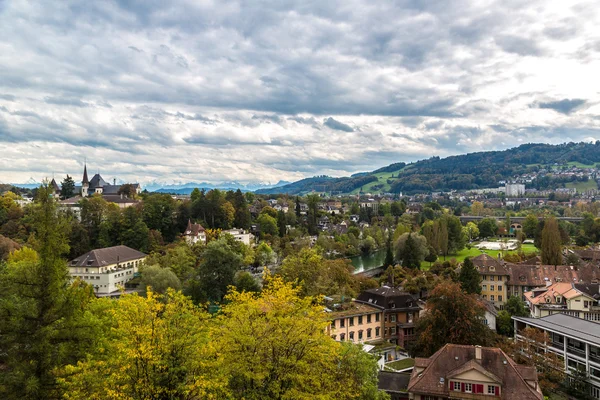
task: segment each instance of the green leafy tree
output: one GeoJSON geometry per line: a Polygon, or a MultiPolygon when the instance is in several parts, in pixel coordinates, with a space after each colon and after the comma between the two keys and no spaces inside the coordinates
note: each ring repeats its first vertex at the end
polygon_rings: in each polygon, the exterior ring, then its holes
{"type": "Polygon", "coordinates": [[[538,218],[533,214],[528,214],[523,222],[522,227],[522,231],[526,234],[528,238],[534,238],[536,235],[538,228],[538,218]]]}
{"type": "Polygon", "coordinates": [[[196,276],[191,280],[189,289],[188,289],[194,301],[198,303],[207,301],[220,302],[227,292],[228,286],[233,285],[234,281],[235,273],[240,270],[242,263],[242,256],[234,251],[231,245],[228,243],[226,238],[220,238],[207,244],[202,255],[202,260],[196,271],[196,276]]]}
{"type": "Polygon", "coordinates": [[[461,270],[458,277],[461,287],[466,293],[471,294],[481,294],[481,283],[482,279],[481,276],[469,257],[465,257],[461,270]]]}
{"type": "Polygon", "coordinates": [[[75,183],[73,179],[73,178],[68,175],[67,175],[65,179],[64,178],[61,184],[61,191],[60,195],[62,199],[66,199],[74,196],[75,194],[75,183]]]}
{"type": "Polygon", "coordinates": [[[160,294],[165,294],[169,288],[177,290],[181,289],[181,282],[175,273],[168,268],[163,268],[157,265],[152,265],[148,266],[143,266],[140,271],[142,276],[140,283],[140,289],[145,296],[150,291],[160,294]]]}
{"type": "Polygon", "coordinates": [[[449,282],[444,282],[435,287],[431,292],[426,304],[426,313],[417,321],[416,328],[417,340],[411,351],[416,356],[429,357],[447,343],[488,346],[493,343],[493,333],[484,323],[485,307],[475,295],[465,293],[457,283],[449,282]]]}
{"type": "Polygon", "coordinates": [[[273,217],[266,213],[261,213],[256,221],[258,223],[261,235],[261,236],[268,235],[274,236],[278,235],[278,229],[277,220],[273,217]]]}
{"type": "Polygon", "coordinates": [[[238,292],[258,292],[261,290],[260,286],[257,281],[249,272],[245,271],[238,271],[234,278],[234,286],[238,292]]]}
{"type": "Polygon", "coordinates": [[[56,379],[56,371],[68,363],[75,363],[88,351],[92,342],[93,328],[85,319],[85,309],[94,298],[92,288],[79,282],[71,286],[66,263],[61,257],[69,252],[68,242],[69,224],[57,211],[55,200],[51,197],[52,189],[45,183],[39,188],[32,216],[34,232],[30,242],[37,251],[26,248],[16,251],[10,256],[6,267],[0,272],[0,362],[5,367],[0,375],[0,397],[4,399],[42,399],[59,398],[62,394],[56,379]]]}
{"type": "Polygon", "coordinates": [[[402,262],[402,266],[415,269],[419,269],[421,263],[429,253],[429,250],[426,238],[424,236],[414,233],[409,232],[401,235],[396,242],[396,259],[402,262]]]}
{"type": "Polygon", "coordinates": [[[542,233],[541,255],[543,263],[549,265],[558,265],[562,264],[562,242],[557,221],[554,217],[546,219],[542,233]]]}
{"type": "Polygon", "coordinates": [[[495,219],[491,218],[485,218],[481,220],[480,220],[478,224],[479,231],[480,233],[480,237],[492,237],[496,235],[498,228],[497,224],[495,219]]]}
{"type": "Polygon", "coordinates": [[[132,199],[136,197],[137,195],[136,187],[132,184],[131,183],[127,183],[120,186],[117,192],[118,195],[122,195],[132,199]]]}

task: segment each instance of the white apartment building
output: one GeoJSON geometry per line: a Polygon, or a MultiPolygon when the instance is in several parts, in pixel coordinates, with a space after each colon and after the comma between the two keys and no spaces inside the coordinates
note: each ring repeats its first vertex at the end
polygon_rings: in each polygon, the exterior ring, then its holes
{"type": "Polygon", "coordinates": [[[69,272],[73,280],[78,278],[93,286],[97,294],[109,294],[118,290],[133,278],[144,261],[147,255],[143,253],[126,246],[122,245],[93,250],[78,257],[68,262],[69,272]]]}

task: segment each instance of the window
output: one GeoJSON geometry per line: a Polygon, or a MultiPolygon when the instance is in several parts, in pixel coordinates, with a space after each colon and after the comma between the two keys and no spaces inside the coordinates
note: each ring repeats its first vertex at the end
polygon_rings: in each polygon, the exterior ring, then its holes
{"type": "Polygon", "coordinates": [[[371,338],[372,336],[372,328],[368,328],[370,329],[367,329],[367,338],[371,338]]]}
{"type": "Polygon", "coordinates": [[[494,276],[490,276],[490,281],[494,281],[494,276]]]}
{"type": "Polygon", "coordinates": [[[349,339],[350,341],[354,341],[354,333],[353,331],[349,333],[349,339]]]}
{"type": "Polygon", "coordinates": [[[482,289],[483,291],[487,291],[487,285],[483,284],[485,285],[482,285],[482,289]]]}
{"type": "Polygon", "coordinates": [[[345,326],[345,319],[341,318],[343,319],[340,319],[340,328],[344,328],[345,326]]]}
{"type": "Polygon", "coordinates": [[[369,314],[367,316],[367,323],[371,323],[371,316],[373,315],[369,314]]]}
{"type": "Polygon", "coordinates": [[[375,336],[378,337],[380,336],[380,327],[376,327],[375,330],[375,336]]]}
{"type": "Polygon", "coordinates": [[[354,326],[354,317],[349,317],[349,326],[354,326]]]}
{"type": "Polygon", "coordinates": [[[470,383],[465,383],[465,392],[470,393],[472,392],[472,384],[470,383]]]}
{"type": "Polygon", "coordinates": [[[500,285],[498,285],[497,288],[498,291],[502,291],[502,286],[500,285]]]}
{"type": "Polygon", "coordinates": [[[460,382],[453,382],[453,390],[456,391],[461,391],[461,387],[460,382]]]}
{"type": "Polygon", "coordinates": [[[363,317],[362,316],[358,316],[358,325],[362,325],[363,321],[363,317]]]}
{"type": "Polygon", "coordinates": [[[484,281],[487,280],[488,277],[485,275],[483,275],[483,279],[484,281]]]}
{"type": "Polygon", "coordinates": [[[584,301],[584,308],[588,308],[589,306],[589,302],[588,301],[584,301]]]}
{"type": "Polygon", "coordinates": [[[491,385],[488,385],[487,392],[487,394],[490,394],[495,395],[495,386],[491,385]]]}
{"type": "Polygon", "coordinates": [[[502,301],[502,295],[498,295],[498,301],[502,301]]]}
{"type": "Polygon", "coordinates": [[[493,301],[495,300],[495,296],[494,295],[490,295],[490,300],[493,301]]]}
{"type": "Polygon", "coordinates": [[[380,321],[380,314],[378,313],[376,314],[375,315],[375,321],[378,322],[380,321]]]}
{"type": "Polygon", "coordinates": [[[387,337],[388,335],[388,328],[386,328],[388,327],[384,328],[384,337],[387,337]]]}
{"type": "Polygon", "coordinates": [[[337,339],[337,335],[333,335],[331,336],[333,340],[336,340],[337,339]]]}
{"type": "Polygon", "coordinates": [[[494,285],[490,285],[490,291],[494,291],[494,285]]]}
{"type": "Polygon", "coordinates": [[[390,331],[390,335],[396,335],[396,327],[391,327],[390,331]]]}
{"type": "Polygon", "coordinates": [[[345,341],[345,333],[341,333],[340,336],[340,341],[343,341],[341,342],[345,341]]]}
{"type": "Polygon", "coordinates": [[[358,333],[358,339],[361,340],[363,339],[363,330],[359,330],[358,333]]]}
{"type": "Polygon", "coordinates": [[[395,321],[396,323],[396,314],[391,314],[390,317],[390,322],[394,323],[395,321]]]}

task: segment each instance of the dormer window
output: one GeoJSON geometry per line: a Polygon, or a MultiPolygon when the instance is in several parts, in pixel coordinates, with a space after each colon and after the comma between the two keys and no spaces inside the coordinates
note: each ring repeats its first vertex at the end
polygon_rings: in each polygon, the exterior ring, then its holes
{"type": "Polygon", "coordinates": [[[490,266],[489,270],[490,268],[490,271],[495,271],[495,267],[494,266],[490,266]]]}

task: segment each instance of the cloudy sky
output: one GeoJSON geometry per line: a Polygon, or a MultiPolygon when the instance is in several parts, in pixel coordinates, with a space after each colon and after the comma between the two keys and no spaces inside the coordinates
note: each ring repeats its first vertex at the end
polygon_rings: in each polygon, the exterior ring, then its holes
{"type": "Polygon", "coordinates": [[[489,1],[253,0],[213,0],[34,1],[0,0],[0,182],[17,182],[71,173],[79,180],[85,157],[91,171],[126,180],[173,182],[236,180],[242,182],[274,182],[321,174],[337,176],[374,169],[392,163],[476,151],[508,148],[527,142],[555,142],[600,140],[600,17],[597,2],[514,0],[489,1]]]}

